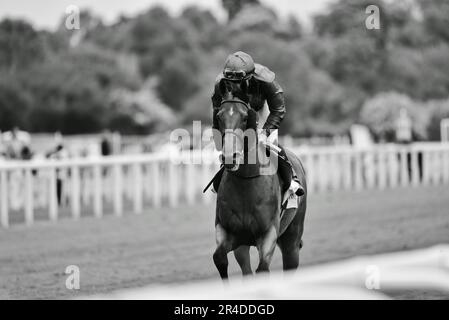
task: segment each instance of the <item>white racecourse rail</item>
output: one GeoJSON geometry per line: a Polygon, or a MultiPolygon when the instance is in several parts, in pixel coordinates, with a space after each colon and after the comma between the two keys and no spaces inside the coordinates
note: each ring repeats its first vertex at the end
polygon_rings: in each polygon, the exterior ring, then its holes
{"type": "MultiPolygon", "coordinates": [[[[105,213],[112,212],[119,217],[125,212],[133,212],[139,214],[150,208],[165,206],[173,207],[201,202],[208,203],[214,200],[215,196],[209,191],[202,195],[202,190],[219,167],[218,153],[197,151],[117,156],[99,158],[84,158],[59,161],[54,160],[19,162],[11,162],[5,161],[0,163],[0,225],[5,228],[14,223],[22,223],[32,225],[37,215],[56,222],[60,216],[70,215],[73,219],[77,219],[88,212],[99,218],[105,213]],[[57,190],[61,187],[61,200],[58,204],[57,190]]],[[[372,188],[382,189],[403,186],[411,186],[449,184],[449,144],[426,143],[405,146],[392,144],[378,145],[368,149],[357,149],[350,146],[328,147],[301,147],[294,150],[301,158],[306,168],[309,192],[328,192],[334,190],[351,190],[355,191],[372,188]]]]}

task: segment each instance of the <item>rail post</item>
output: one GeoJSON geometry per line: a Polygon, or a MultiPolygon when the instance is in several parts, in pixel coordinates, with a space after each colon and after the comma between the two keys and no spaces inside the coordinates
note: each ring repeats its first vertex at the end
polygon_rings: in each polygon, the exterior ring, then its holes
{"type": "Polygon", "coordinates": [[[120,164],[114,164],[114,201],[113,199],[114,205],[114,211],[115,215],[119,217],[123,215],[123,190],[122,186],[123,180],[123,172],[122,168],[120,164]]]}
{"type": "Polygon", "coordinates": [[[135,163],[133,166],[134,188],[134,198],[133,196],[134,204],[133,202],[134,207],[134,211],[137,215],[143,212],[143,200],[142,196],[143,192],[142,169],[142,167],[141,163],[135,163]]]}
{"type": "Polygon", "coordinates": [[[80,171],[78,166],[74,165],[71,169],[71,183],[72,181],[71,190],[71,206],[72,216],[74,220],[78,220],[80,217],[81,210],[80,209],[80,200],[81,202],[80,195],[80,171]]]}
{"type": "Polygon", "coordinates": [[[9,227],[9,222],[8,203],[8,188],[7,183],[8,185],[7,176],[7,171],[5,170],[0,169],[0,219],[0,223],[2,227],[7,228],[9,227]]]}
{"type": "Polygon", "coordinates": [[[58,212],[58,202],[57,179],[56,168],[54,167],[50,169],[49,180],[50,178],[49,199],[49,217],[50,221],[55,221],[57,220],[58,212]]]}
{"type": "Polygon", "coordinates": [[[94,195],[94,216],[98,218],[101,218],[103,214],[103,198],[102,177],[102,173],[101,171],[102,167],[98,164],[96,164],[93,168],[93,177],[94,191],[93,189],[94,195]]]}
{"type": "Polygon", "coordinates": [[[34,211],[33,213],[34,207],[33,186],[33,179],[31,169],[26,169],[25,172],[25,224],[29,226],[33,224],[34,220],[34,211]]]}

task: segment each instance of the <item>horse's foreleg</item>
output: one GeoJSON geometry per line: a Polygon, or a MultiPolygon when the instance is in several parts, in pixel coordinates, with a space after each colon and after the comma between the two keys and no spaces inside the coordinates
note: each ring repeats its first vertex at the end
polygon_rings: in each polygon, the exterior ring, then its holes
{"type": "Polygon", "coordinates": [[[232,242],[229,236],[219,223],[216,226],[216,239],[217,247],[213,255],[213,260],[215,265],[218,270],[221,277],[224,280],[228,278],[228,260],[227,255],[232,249],[232,242]]]}
{"type": "Polygon", "coordinates": [[[271,226],[267,233],[257,242],[257,248],[259,252],[259,263],[258,267],[256,271],[257,273],[262,272],[268,272],[269,268],[276,245],[277,237],[277,232],[274,226],[271,226]]]}
{"type": "Polygon", "coordinates": [[[234,250],[234,255],[242,271],[243,276],[244,275],[251,275],[252,273],[250,260],[250,256],[249,252],[250,248],[249,246],[240,246],[234,250]]]}

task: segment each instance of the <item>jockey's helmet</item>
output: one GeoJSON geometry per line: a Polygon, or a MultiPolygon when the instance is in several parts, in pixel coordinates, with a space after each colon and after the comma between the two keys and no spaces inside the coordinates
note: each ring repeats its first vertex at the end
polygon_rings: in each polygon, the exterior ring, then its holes
{"type": "Polygon", "coordinates": [[[228,56],[225,62],[223,73],[224,78],[231,81],[237,81],[248,80],[253,74],[255,70],[255,64],[252,57],[248,54],[242,51],[238,51],[228,56]]]}

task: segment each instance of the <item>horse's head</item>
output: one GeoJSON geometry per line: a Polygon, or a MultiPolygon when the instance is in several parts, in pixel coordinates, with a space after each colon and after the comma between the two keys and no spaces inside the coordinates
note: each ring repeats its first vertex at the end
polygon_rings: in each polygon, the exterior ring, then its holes
{"type": "Polygon", "coordinates": [[[250,108],[248,104],[242,100],[234,96],[230,91],[226,91],[223,96],[220,108],[216,116],[217,126],[221,132],[223,149],[222,158],[225,168],[232,171],[236,171],[244,158],[245,153],[248,149],[248,147],[256,143],[256,114],[254,110],[250,108]]]}

